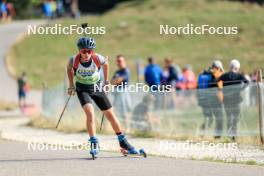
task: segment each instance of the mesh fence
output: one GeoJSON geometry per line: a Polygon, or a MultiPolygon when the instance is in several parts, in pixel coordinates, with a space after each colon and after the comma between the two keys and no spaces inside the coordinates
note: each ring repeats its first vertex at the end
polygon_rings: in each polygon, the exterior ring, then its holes
{"type": "MultiPolygon", "coordinates": [[[[110,92],[108,96],[113,105],[115,113],[128,133],[141,133],[142,135],[153,134],[158,136],[175,137],[202,136],[247,136],[251,137],[260,135],[259,124],[257,93],[257,83],[251,83],[247,86],[243,85],[234,85],[225,87],[221,93],[215,88],[195,90],[175,91],[170,92],[152,93],[142,91],[138,92],[110,92]]],[[[67,98],[64,84],[50,90],[44,90],[43,97],[43,115],[48,118],[54,118],[58,119],[67,98]]],[[[66,110],[63,121],[70,119],[73,124],[81,119],[86,119],[76,95],[74,96],[66,110]]],[[[102,116],[96,107],[96,116],[98,122],[102,116]]],[[[264,87],[261,83],[262,97],[264,103],[264,87]]],[[[109,123],[105,123],[104,129],[109,127],[109,123]]],[[[264,104],[262,108],[264,109],[264,104]]]]}
{"type": "Polygon", "coordinates": [[[259,83],[260,85],[260,94],[261,98],[260,96],[261,100],[261,108],[259,108],[261,116],[262,116],[260,122],[261,124],[262,122],[261,126],[262,126],[261,130],[263,142],[264,140],[264,83],[259,83]]]}

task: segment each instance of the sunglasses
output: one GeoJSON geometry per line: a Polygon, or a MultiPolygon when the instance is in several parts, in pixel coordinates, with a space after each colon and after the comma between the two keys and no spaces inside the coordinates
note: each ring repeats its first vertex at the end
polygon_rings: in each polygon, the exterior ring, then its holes
{"type": "Polygon", "coordinates": [[[87,54],[92,54],[93,52],[93,50],[87,49],[82,49],[81,48],[80,53],[84,54],[89,53],[87,54]]]}

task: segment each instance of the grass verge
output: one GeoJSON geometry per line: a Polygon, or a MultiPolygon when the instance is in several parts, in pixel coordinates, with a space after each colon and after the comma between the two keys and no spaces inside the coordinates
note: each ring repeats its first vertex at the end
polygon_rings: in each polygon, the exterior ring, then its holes
{"type": "Polygon", "coordinates": [[[0,110],[3,111],[10,111],[16,109],[18,106],[16,103],[6,102],[1,101],[0,104],[0,110]]]}

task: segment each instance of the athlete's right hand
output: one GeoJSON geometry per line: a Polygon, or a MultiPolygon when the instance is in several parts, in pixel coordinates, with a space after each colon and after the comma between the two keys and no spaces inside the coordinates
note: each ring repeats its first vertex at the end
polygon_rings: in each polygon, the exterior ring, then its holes
{"type": "Polygon", "coordinates": [[[73,96],[75,93],[75,87],[69,87],[68,90],[68,95],[72,96],[71,95],[73,96]]]}

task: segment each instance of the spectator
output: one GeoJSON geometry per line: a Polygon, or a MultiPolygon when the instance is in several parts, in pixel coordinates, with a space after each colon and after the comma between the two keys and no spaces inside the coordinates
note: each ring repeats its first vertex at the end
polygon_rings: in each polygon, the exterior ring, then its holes
{"type": "Polygon", "coordinates": [[[2,0],[1,4],[0,2],[0,7],[1,21],[3,21],[3,22],[7,20],[8,14],[7,5],[6,0],[2,0]]]}
{"type": "Polygon", "coordinates": [[[45,0],[44,0],[43,5],[43,9],[44,15],[48,18],[52,18],[52,6],[50,2],[51,1],[45,0]]]}
{"type": "Polygon", "coordinates": [[[50,6],[51,6],[51,10],[52,18],[58,17],[57,16],[56,12],[57,10],[57,3],[53,0],[49,0],[50,6]]]}
{"type": "Polygon", "coordinates": [[[73,19],[74,18],[79,18],[80,16],[80,12],[78,6],[78,1],[76,0],[72,0],[71,7],[71,11],[73,19]]]}
{"type": "Polygon", "coordinates": [[[253,74],[250,75],[250,78],[252,82],[256,83],[258,78],[258,69],[255,69],[253,73],[253,74]]]}
{"type": "Polygon", "coordinates": [[[172,64],[172,60],[173,59],[165,57],[167,58],[164,59],[165,65],[163,72],[163,77],[162,75],[163,80],[162,83],[166,85],[173,85],[174,88],[176,83],[178,79],[178,77],[177,72],[175,68],[172,64]]]}
{"type": "Polygon", "coordinates": [[[78,0],[64,0],[63,3],[66,15],[69,16],[73,17],[74,18],[79,18],[80,16],[80,12],[78,6],[78,0]]]}
{"type": "Polygon", "coordinates": [[[112,79],[112,84],[115,85],[121,85],[121,83],[124,87],[127,83],[128,84],[130,77],[130,72],[128,68],[127,67],[125,59],[123,55],[119,55],[116,57],[116,61],[118,69],[115,73],[112,79]]]}
{"type": "Polygon", "coordinates": [[[149,95],[144,96],[142,102],[139,103],[134,109],[132,115],[132,127],[133,129],[145,132],[149,132],[153,130],[153,127],[154,125],[159,123],[159,119],[158,118],[153,116],[150,112],[150,109],[153,104],[154,101],[155,103],[155,99],[153,95],[151,94],[147,94],[149,95]]]}
{"type": "Polygon", "coordinates": [[[125,91],[125,89],[129,82],[130,76],[130,72],[128,68],[127,67],[125,59],[123,55],[118,55],[116,58],[116,62],[118,69],[115,73],[111,81],[111,84],[117,86],[114,95],[114,100],[113,104],[119,116],[125,123],[126,130],[128,133],[129,129],[129,124],[128,113],[130,112],[131,108],[131,101],[129,92],[125,91]]]}
{"type": "Polygon", "coordinates": [[[16,12],[14,8],[13,3],[9,2],[6,4],[7,12],[8,20],[11,21],[14,17],[16,14],[16,12]]]}
{"type": "MultiPolygon", "coordinates": [[[[163,71],[162,82],[163,85],[170,85],[173,87],[171,88],[176,88],[176,82],[178,81],[178,77],[176,68],[173,65],[172,59],[166,57],[164,60],[165,66],[163,71]]],[[[174,107],[176,103],[176,95],[174,89],[172,91],[165,93],[166,99],[165,97],[164,102],[166,106],[165,108],[167,108],[167,107],[171,109],[174,108],[174,107]]]]}
{"type": "Polygon", "coordinates": [[[151,56],[148,60],[148,64],[145,69],[145,80],[148,85],[148,86],[152,88],[152,94],[154,95],[155,99],[155,108],[156,110],[162,108],[162,96],[160,92],[159,92],[161,84],[162,78],[162,69],[158,65],[154,63],[154,60],[151,56]]]}
{"type": "Polygon", "coordinates": [[[22,107],[23,109],[26,105],[26,92],[27,92],[29,88],[27,83],[26,82],[26,74],[24,71],[18,79],[18,92],[19,106],[21,109],[22,111],[22,107]]]}
{"type": "Polygon", "coordinates": [[[68,16],[72,16],[72,11],[71,10],[72,6],[71,8],[72,4],[72,0],[65,0],[63,1],[64,5],[65,11],[67,15],[68,16]]]}
{"type": "Polygon", "coordinates": [[[57,0],[57,10],[56,8],[57,15],[58,17],[62,17],[64,13],[63,1],[61,0],[57,0]]]}
{"type": "Polygon", "coordinates": [[[162,75],[162,69],[158,65],[154,63],[154,58],[150,57],[148,60],[148,64],[145,69],[145,80],[148,85],[149,86],[151,86],[149,87],[156,85],[154,86],[159,86],[161,85],[162,75]]]}
{"type": "Polygon", "coordinates": [[[183,82],[184,82],[184,78],[182,72],[182,68],[181,70],[180,66],[176,65],[174,65],[175,70],[176,70],[177,77],[176,86],[175,84],[176,90],[180,90],[184,89],[183,82]]]}
{"type": "Polygon", "coordinates": [[[204,131],[210,127],[212,127],[211,126],[213,122],[213,117],[215,117],[215,132],[214,137],[216,138],[220,138],[222,134],[223,128],[223,120],[222,103],[221,99],[219,99],[218,93],[218,89],[215,89],[218,87],[217,80],[223,74],[224,70],[221,62],[222,61],[216,60],[212,62],[212,67],[200,74],[198,78],[198,89],[197,94],[198,102],[199,106],[201,106],[204,116],[204,122],[201,126],[201,130],[204,131]],[[212,88],[213,89],[208,89],[208,88],[212,88]]]}
{"type": "Polygon", "coordinates": [[[183,85],[182,89],[193,89],[197,88],[197,84],[195,75],[193,71],[192,70],[192,66],[190,65],[186,65],[183,70],[183,85]]]}
{"type": "Polygon", "coordinates": [[[248,83],[248,81],[244,76],[244,75],[240,73],[240,62],[235,59],[230,62],[230,71],[222,75],[219,79],[219,86],[222,91],[224,96],[223,97],[224,108],[226,113],[227,119],[227,124],[228,134],[234,141],[237,134],[237,124],[239,120],[240,112],[240,103],[242,102],[241,91],[246,87],[244,83],[248,83]],[[231,86],[234,85],[236,86],[231,86]]]}

